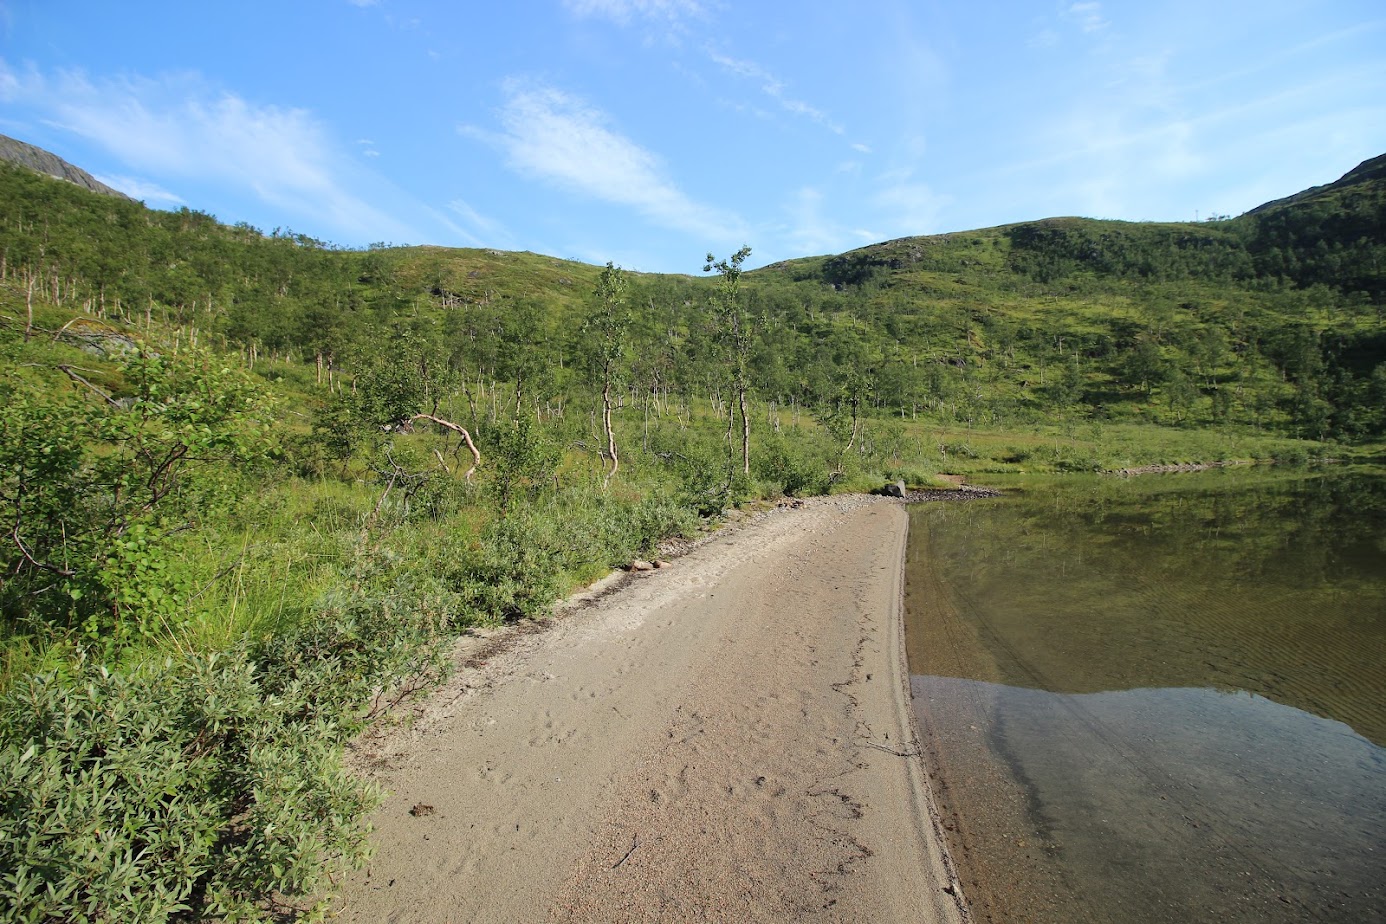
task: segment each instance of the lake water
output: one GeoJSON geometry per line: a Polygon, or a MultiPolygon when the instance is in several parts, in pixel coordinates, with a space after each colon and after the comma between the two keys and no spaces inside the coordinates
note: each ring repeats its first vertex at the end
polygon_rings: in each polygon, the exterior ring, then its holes
{"type": "Polygon", "coordinates": [[[1236,470],[1163,476],[1026,480],[1000,500],[912,507],[907,573],[907,635],[914,702],[945,827],[976,920],[1000,922],[1361,922],[1386,920],[1386,478],[1374,472],[1308,473],[1236,470]]]}

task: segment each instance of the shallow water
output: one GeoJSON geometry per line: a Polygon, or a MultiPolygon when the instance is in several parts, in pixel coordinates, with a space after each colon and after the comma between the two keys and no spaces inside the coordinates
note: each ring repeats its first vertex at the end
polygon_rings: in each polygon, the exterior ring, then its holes
{"type": "Polygon", "coordinates": [[[976,919],[1002,922],[1363,921],[1386,920],[1386,478],[1370,473],[1294,474],[1241,471],[1137,478],[1028,480],[1005,499],[913,509],[907,575],[907,630],[913,693],[952,850],[976,919]]]}

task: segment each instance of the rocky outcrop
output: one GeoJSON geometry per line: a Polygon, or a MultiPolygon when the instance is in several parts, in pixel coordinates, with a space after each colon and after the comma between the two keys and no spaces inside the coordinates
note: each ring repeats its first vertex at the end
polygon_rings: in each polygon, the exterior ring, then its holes
{"type": "Polygon", "coordinates": [[[97,193],[130,199],[127,195],[97,180],[84,170],[67,162],[48,151],[0,134],[0,160],[7,161],[56,178],[70,182],[97,193]]]}

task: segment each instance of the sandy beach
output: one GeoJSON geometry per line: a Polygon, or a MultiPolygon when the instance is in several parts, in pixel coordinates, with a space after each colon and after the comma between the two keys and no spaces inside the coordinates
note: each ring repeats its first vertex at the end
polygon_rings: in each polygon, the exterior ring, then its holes
{"type": "Polygon", "coordinates": [[[659,570],[612,576],[565,604],[547,625],[509,628],[464,642],[455,677],[387,730],[356,743],[351,763],[390,792],[373,819],[374,860],[343,883],[337,919],[356,922],[722,921],[961,922],[968,918],[942,842],[911,715],[901,624],[901,588],[907,516],[899,501],[855,496],[815,499],[771,509],[724,530],[659,570]]]}

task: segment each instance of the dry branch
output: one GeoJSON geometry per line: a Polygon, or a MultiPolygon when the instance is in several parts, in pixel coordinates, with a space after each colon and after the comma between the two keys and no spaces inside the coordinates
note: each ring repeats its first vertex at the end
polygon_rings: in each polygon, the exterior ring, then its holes
{"type": "Polygon", "coordinates": [[[450,429],[460,434],[473,456],[474,460],[473,466],[467,470],[464,476],[469,483],[477,467],[481,464],[482,458],[469,433],[464,427],[430,414],[420,413],[412,416],[409,421],[427,420],[445,428],[450,429]]]}
{"type": "Polygon", "coordinates": [[[101,389],[85,378],[74,371],[73,367],[64,364],[60,364],[56,367],[74,381],[86,387],[98,395],[113,407],[120,408],[120,403],[111,397],[111,395],[101,389]]]}
{"type": "Polygon", "coordinates": [[[626,852],[612,867],[613,870],[618,868],[625,863],[634,852],[642,844],[637,833],[633,839],[632,845],[626,852]]]}

